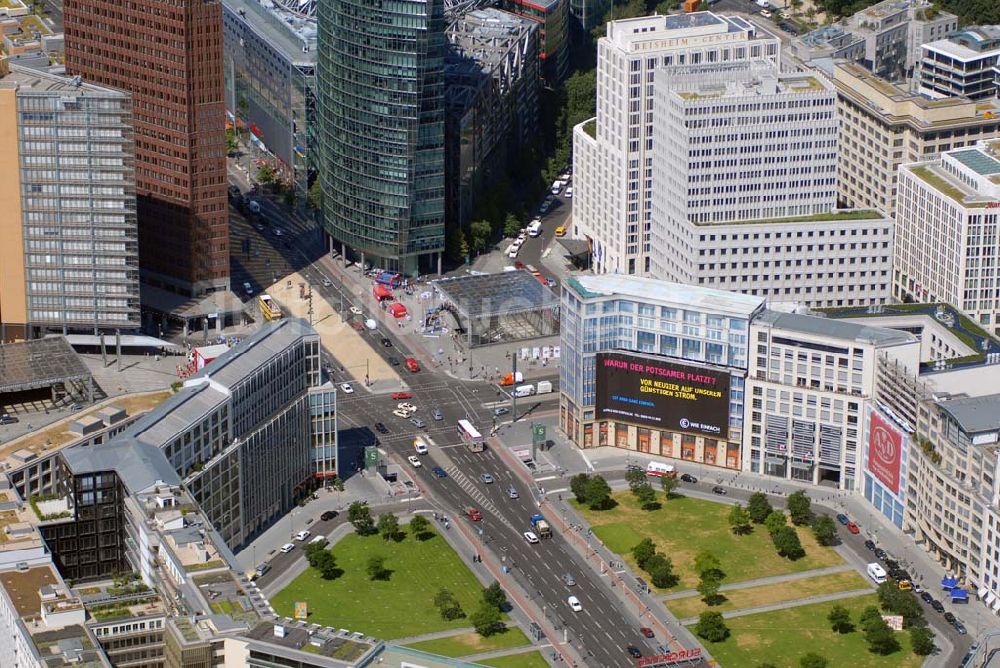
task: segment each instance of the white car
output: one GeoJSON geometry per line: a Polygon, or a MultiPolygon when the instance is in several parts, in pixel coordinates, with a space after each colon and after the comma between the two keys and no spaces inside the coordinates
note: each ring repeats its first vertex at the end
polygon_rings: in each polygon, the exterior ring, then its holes
{"type": "Polygon", "coordinates": [[[400,402],[397,407],[398,409],[410,412],[414,412],[418,409],[414,405],[406,402],[400,402]]]}
{"type": "Polygon", "coordinates": [[[525,531],[523,535],[526,541],[530,544],[535,544],[539,543],[539,538],[535,533],[530,531],[525,531]]]}
{"type": "Polygon", "coordinates": [[[295,545],[292,543],[286,543],[279,549],[283,553],[288,553],[295,549],[295,545]]]}
{"type": "Polygon", "coordinates": [[[418,438],[414,442],[414,447],[417,454],[419,455],[428,454],[428,446],[422,439],[418,438]]]}
{"type": "Polygon", "coordinates": [[[349,309],[350,313],[354,314],[355,315],[360,315],[363,313],[362,312],[361,308],[355,306],[351,306],[349,309]]]}
{"type": "Polygon", "coordinates": [[[365,327],[368,329],[373,331],[377,329],[377,322],[373,319],[370,318],[365,321],[365,327]]]}
{"type": "Polygon", "coordinates": [[[765,9],[760,11],[760,16],[763,18],[768,19],[772,18],[772,13],[765,9]]]}
{"type": "Polygon", "coordinates": [[[571,187],[567,188],[564,194],[564,198],[571,199],[573,195],[573,188],[571,187]]]}
{"type": "Polygon", "coordinates": [[[303,530],[295,534],[295,540],[300,541],[305,541],[312,533],[308,530],[303,530]]]}
{"type": "Polygon", "coordinates": [[[354,391],[350,383],[342,383],[340,387],[342,391],[346,394],[352,394],[354,391]]]}
{"type": "Polygon", "coordinates": [[[527,238],[527,234],[526,230],[522,230],[518,235],[516,238],[519,242],[523,243],[527,238]]]}
{"type": "Polygon", "coordinates": [[[583,608],[579,600],[576,596],[569,596],[567,600],[568,604],[572,611],[577,612],[581,612],[583,608]]]}
{"type": "Polygon", "coordinates": [[[281,237],[282,235],[283,237],[283,232],[281,229],[277,229],[277,227],[274,231],[275,236],[281,237]]]}
{"type": "Polygon", "coordinates": [[[520,245],[512,245],[509,250],[507,254],[508,258],[516,258],[520,249],[520,245]]]}
{"type": "Polygon", "coordinates": [[[401,418],[406,419],[410,417],[410,412],[402,410],[398,408],[392,411],[393,415],[401,418]]]}
{"type": "Polygon", "coordinates": [[[407,459],[410,464],[415,468],[418,468],[422,466],[422,463],[418,457],[414,455],[410,455],[407,459]]]}

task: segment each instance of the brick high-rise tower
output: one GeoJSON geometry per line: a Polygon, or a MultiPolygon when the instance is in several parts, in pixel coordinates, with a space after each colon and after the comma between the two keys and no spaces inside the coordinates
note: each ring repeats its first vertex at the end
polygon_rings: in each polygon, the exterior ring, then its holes
{"type": "Polygon", "coordinates": [[[196,295],[229,288],[228,218],[223,59],[222,5],[220,0],[64,0],[66,72],[82,76],[85,81],[126,91],[132,94],[136,159],[135,166],[141,278],[143,282],[184,294],[196,295]]]}

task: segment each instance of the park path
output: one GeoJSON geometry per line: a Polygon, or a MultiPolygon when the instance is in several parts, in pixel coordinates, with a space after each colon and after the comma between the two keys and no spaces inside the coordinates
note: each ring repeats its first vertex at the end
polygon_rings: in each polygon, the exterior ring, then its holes
{"type": "MultiPolygon", "coordinates": [[[[793,581],[842,572],[856,570],[853,566],[846,564],[816,569],[795,573],[791,573],[748,580],[722,585],[720,591],[732,591],[793,581]]],[[[661,601],[673,600],[690,597],[700,593],[695,589],[682,590],[684,591],[673,592],[660,597],[661,601]]]]}
{"type": "Polygon", "coordinates": [[[461,657],[461,661],[475,662],[481,660],[490,659],[498,657],[515,655],[538,651],[544,654],[543,650],[552,646],[549,642],[541,645],[530,645],[501,649],[469,655],[461,657]]]}
{"type": "MultiPolygon", "coordinates": [[[[749,615],[826,602],[861,596],[874,593],[871,588],[865,588],[820,595],[777,603],[734,610],[721,613],[724,619],[734,618],[749,615]]],[[[690,617],[680,620],[681,624],[686,626],[698,623],[698,617],[690,617]]]]}
{"type": "Polygon", "coordinates": [[[398,645],[406,645],[429,640],[433,640],[471,633],[476,630],[472,627],[463,627],[461,628],[451,629],[435,632],[431,632],[402,638],[394,639],[391,642],[398,645]]]}

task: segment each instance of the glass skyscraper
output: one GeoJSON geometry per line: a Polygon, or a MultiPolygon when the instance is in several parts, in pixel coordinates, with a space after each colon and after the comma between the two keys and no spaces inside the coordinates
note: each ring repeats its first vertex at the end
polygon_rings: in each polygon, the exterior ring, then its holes
{"type": "Polygon", "coordinates": [[[318,66],[320,169],[325,229],[335,242],[373,266],[414,274],[439,262],[444,246],[444,81],[445,29],[443,0],[330,0],[319,5],[319,51],[318,66]]]}

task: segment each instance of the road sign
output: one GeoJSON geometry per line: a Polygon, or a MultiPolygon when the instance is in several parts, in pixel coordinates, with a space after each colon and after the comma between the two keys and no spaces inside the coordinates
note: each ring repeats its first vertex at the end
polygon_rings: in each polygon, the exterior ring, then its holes
{"type": "Polygon", "coordinates": [[[532,423],[532,442],[534,446],[540,445],[546,441],[546,425],[539,423],[532,423]]]}
{"type": "Polygon", "coordinates": [[[373,470],[377,467],[379,459],[378,450],[376,446],[366,446],[364,453],[365,468],[368,470],[373,470]]]}

